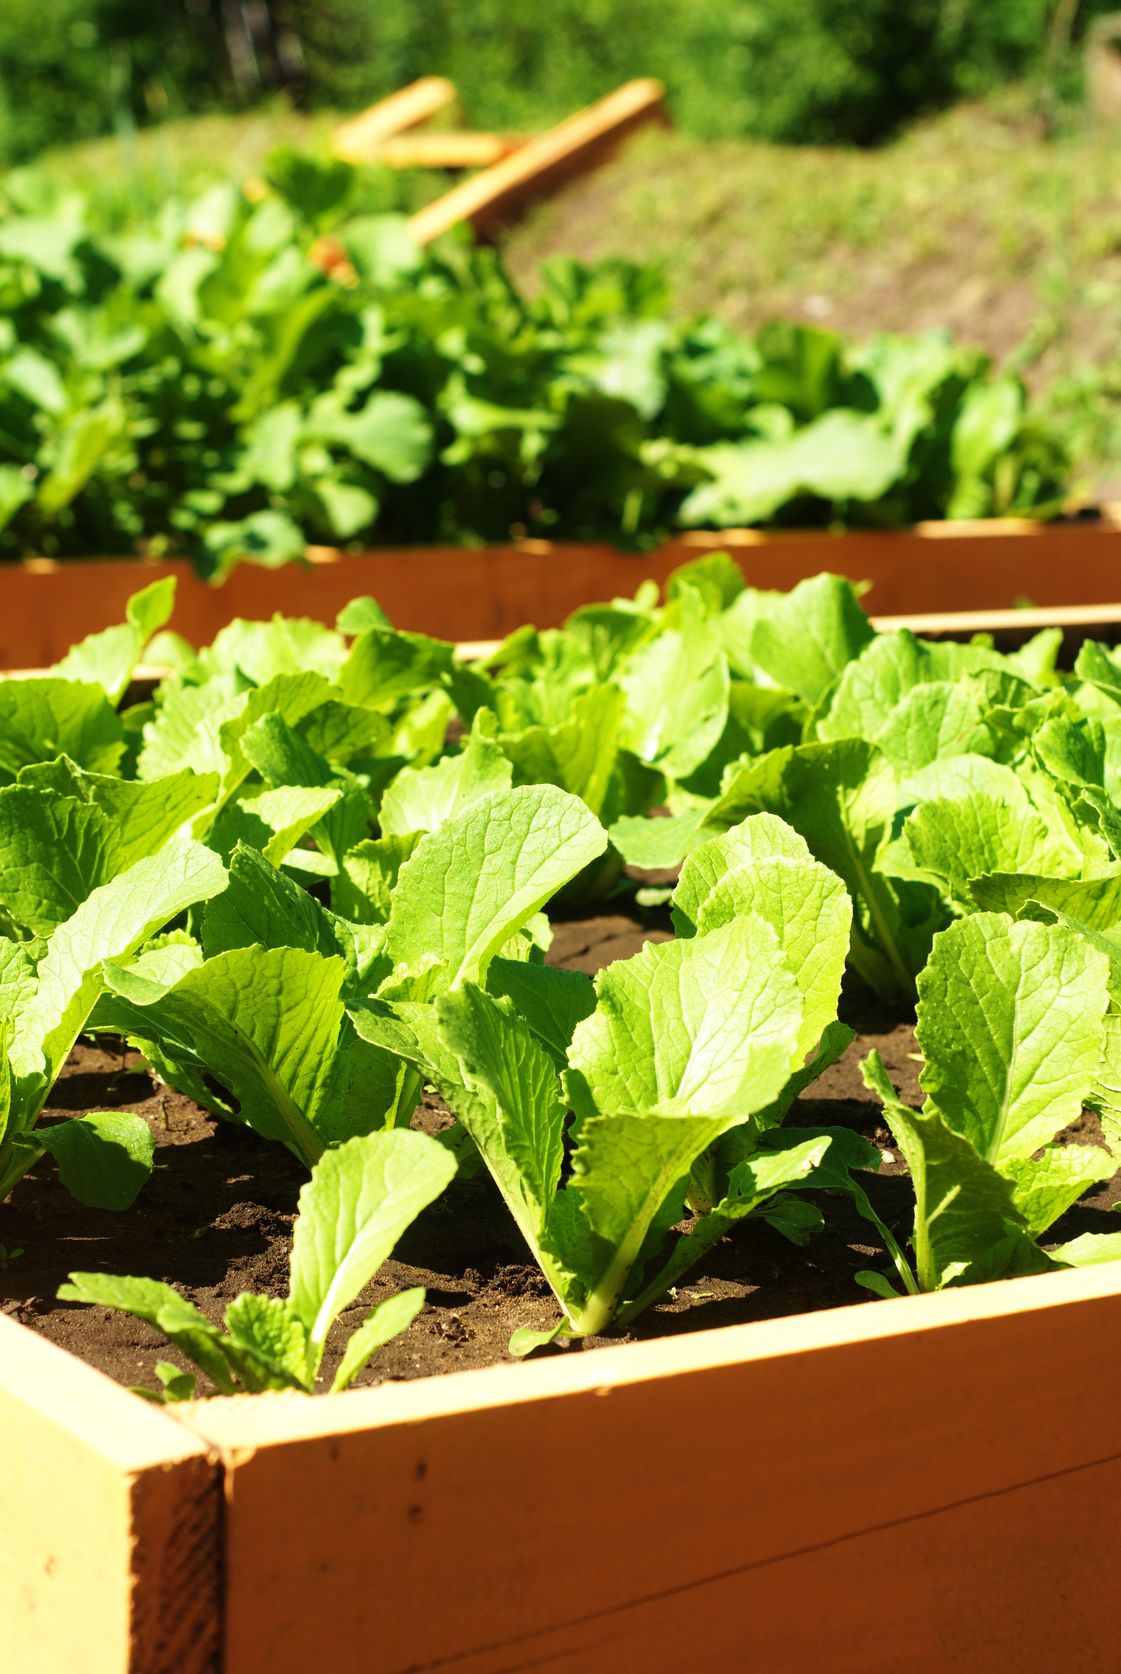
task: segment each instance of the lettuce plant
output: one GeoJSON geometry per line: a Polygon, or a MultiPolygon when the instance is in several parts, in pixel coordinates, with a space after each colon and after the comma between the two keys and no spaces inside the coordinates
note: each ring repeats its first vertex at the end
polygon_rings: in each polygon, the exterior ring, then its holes
{"type": "MultiPolygon", "coordinates": [[[[798,1219],[772,1204],[777,1192],[809,1184],[833,1137],[820,1132],[792,1142],[773,1133],[795,1096],[853,1037],[835,1022],[852,912],[844,887],[781,821],[763,816],[710,843],[689,859],[676,895],[679,937],[610,966],[594,981],[530,963],[495,957],[487,969],[460,962],[453,980],[437,990],[411,984],[382,992],[387,1004],[356,1018],[359,1028],[403,1054],[438,1088],[479,1151],[564,1313],[546,1337],[593,1334],[633,1317],[662,1294],[732,1223],[751,1213],[772,1214],[785,1231],[798,1219]],[[686,1214],[686,1198],[695,1210],[688,1228],[666,1249],[672,1227],[686,1214]]],[[[515,1349],[526,1352],[542,1339],[519,1334],[515,1349]]]]}
{"type": "MultiPolygon", "coordinates": [[[[952,925],[936,937],[929,963],[920,976],[916,1034],[925,1059],[919,1082],[927,1096],[920,1112],[899,1101],[876,1052],[864,1062],[865,1081],[883,1100],[885,1120],[909,1168],[915,1196],[912,1264],[893,1246],[896,1273],[908,1291],[932,1291],[947,1285],[1040,1271],[1118,1253],[1116,1236],[1090,1237],[1046,1252],[1040,1240],[1087,1188],[1115,1174],[1118,1160],[1099,1144],[1056,1144],[1056,1137],[1080,1115],[1101,1065],[1110,973],[1107,957],[1062,925],[1017,921],[995,913],[979,913],[952,925]]],[[[889,1281],[868,1273],[869,1287],[891,1293],[889,1281]]]]}
{"type": "Polygon", "coordinates": [[[172,945],[104,968],[108,996],[94,1019],[98,1027],[127,1035],[167,1079],[204,1105],[286,1145],[310,1168],[330,1145],[383,1126],[406,1125],[422,1089],[420,1074],[372,1027],[370,1009],[391,998],[428,1001],[468,980],[482,981],[495,954],[527,958],[540,909],[606,847],[606,834],[578,799],[548,785],[493,792],[464,804],[418,841],[392,884],[385,924],[357,926],[328,911],[253,851],[241,846],[232,856],[226,901],[213,901],[201,915],[199,946],[172,945]]]}
{"type": "MultiPolygon", "coordinates": [[[[284,1389],[314,1391],[330,1328],[389,1257],[402,1234],[447,1185],[456,1167],[447,1150],[420,1133],[399,1130],[354,1138],[323,1155],[301,1192],[291,1251],[289,1295],[284,1299],[244,1292],[226,1308],[223,1331],[170,1286],[151,1279],[75,1271],[58,1292],[60,1299],[115,1308],[153,1325],[224,1394],[284,1389]]],[[[371,1310],[350,1337],[330,1387],[333,1393],[347,1388],[376,1350],[406,1329],[424,1304],[425,1290],[417,1287],[391,1296],[371,1310]]],[[[164,1391],[149,1398],[175,1401],[193,1398],[197,1379],[166,1362],[155,1365],[164,1391]]]]}
{"type": "Polygon", "coordinates": [[[106,1207],[127,1207],[149,1173],[153,1139],[141,1117],[114,1112],[94,1112],[53,1126],[36,1125],[55,1081],[104,988],[104,962],[127,957],[186,909],[219,893],[226,886],[226,869],[210,849],[178,837],[97,887],[41,942],[0,940],[0,1202],[38,1158],[49,1152],[57,1160],[62,1180],[80,1200],[106,1207]]]}

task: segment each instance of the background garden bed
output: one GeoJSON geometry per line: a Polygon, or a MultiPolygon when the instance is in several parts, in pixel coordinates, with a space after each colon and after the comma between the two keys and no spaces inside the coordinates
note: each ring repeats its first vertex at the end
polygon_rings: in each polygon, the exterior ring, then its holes
{"type": "Polygon", "coordinates": [[[0,568],[0,668],[49,666],[84,635],[122,619],[127,598],[139,587],[169,574],[179,578],[173,627],[194,644],[207,643],[234,616],[304,615],[330,623],[348,600],[368,593],[377,599],[397,627],[456,640],[497,639],[526,622],[555,627],[579,605],[633,592],[645,578],[662,583],[675,567],[708,551],[729,551],[753,586],[787,589],[824,569],[869,583],[865,606],[879,616],[1010,609],[1019,605],[1110,607],[1121,595],[1121,516],[1108,506],[1093,517],[1044,524],[1023,520],[931,523],[896,532],[764,532],[741,530],[684,535],[647,554],[629,554],[595,543],[527,541],[515,546],[476,548],[409,548],[352,554],[312,548],[308,564],[291,563],[276,571],[242,563],[220,588],[201,582],[187,560],[98,559],[56,561],[36,558],[0,568]]]}

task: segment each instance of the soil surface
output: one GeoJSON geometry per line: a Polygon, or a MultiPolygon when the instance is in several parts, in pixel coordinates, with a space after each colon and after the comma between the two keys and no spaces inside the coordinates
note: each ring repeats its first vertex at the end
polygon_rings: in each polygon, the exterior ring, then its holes
{"type": "MultiPolygon", "coordinates": [[[[155,1170],[133,1209],[123,1214],[85,1208],[70,1198],[49,1166],[30,1173],[0,1210],[0,1309],[122,1382],[156,1388],[155,1360],[180,1360],[155,1330],[118,1312],[56,1301],[54,1293],[72,1269],[143,1275],[176,1284],[214,1321],[242,1290],[286,1294],[291,1227],[304,1170],[286,1150],[236,1125],[214,1120],[184,1096],[156,1083],[133,1051],[80,1042],[55,1089],[45,1119],[60,1120],[89,1109],[128,1108],[148,1120],[157,1144],[155,1170]]],[[[515,1327],[547,1328],[558,1318],[555,1304],[485,1171],[470,1179],[459,1178],[406,1235],[392,1259],[335,1328],[323,1369],[328,1380],[349,1333],[376,1300],[417,1283],[427,1288],[427,1306],[409,1330],[378,1353],[358,1384],[422,1376],[501,1362],[515,1327]]],[[[860,1268],[886,1269],[885,1254],[870,1241],[870,1229],[841,1198],[826,1203],[826,1225],[804,1249],[795,1248],[763,1222],[746,1221],[716,1247],[673,1296],[649,1311],[624,1336],[634,1340],[871,1300],[853,1280],[860,1268]]],[[[909,1184],[857,1066],[870,1048],[878,1048],[905,1101],[921,1103],[913,1029],[859,994],[845,994],[843,1013],[860,1034],[850,1049],[795,1106],[788,1123],[849,1126],[873,1141],[884,1154],[882,1172],[865,1178],[875,1206],[902,1242],[908,1235],[912,1210],[909,1184]]],[[[590,973],[670,934],[663,917],[615,913],[557,923],[550,962],[590,973]]],[[[1063,1220],[1058,1238],[1102,1227],[1101,1211],[1121,1193],[1120,1175],[1063,1220]]],[[[452,1121],[439,1099],[429,1098],[421,1105],[416,1124],[434,1132],[452,1121]]],[[[1087,1117],[1068,1137],[1075,1142],[1095,1136],[1087,1117]]],[[[549,1352],[578,1352],[610,1340],[600,1337],[549,1352]]]]}

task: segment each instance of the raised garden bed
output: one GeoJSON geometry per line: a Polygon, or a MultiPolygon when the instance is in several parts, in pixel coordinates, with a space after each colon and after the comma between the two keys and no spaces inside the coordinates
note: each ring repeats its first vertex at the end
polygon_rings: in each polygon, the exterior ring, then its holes
{"type": "MultiPolygon", "coordinates": [[[[120,1121],[129,1109],[156,1144],[156,1175],[127,1217],[63,1202],[60,1180],[43,1159],[17,1183],[3,1216],[0,1423],[7,1441],[0,1644],[6,1674],[43,1668],[237,1673],[302,1669],[329,1645],[334,1666],[392,1673],[452,1666],[497,1673],[549,1664],[591,1670],[658,1669],[708,1657],[761,1668],[818,1667],[829,1673],[1109,1667],[1114,1643],[1109,1533],[1121,1458],[1099,1416],[1109,1411],[1118,1370],[1111,1345],[1121,1324],[1121,1263],[847,1306],[857,1274],[888,1289],[908,1265],[884,1252],[905,1238],[914,1211],[915,1274],[925,1288],[950,1283],[1010,1234],[1008,1264],[1050,1260],[1057,1238],[1093,1237],[1115,1190],[1116,1114],[1103,1073],[1109,959],[1082,935],[1078,910],[1091,883],[1097,922],[1107,924],[1118,835],[1103,752],[1078,750],[1062,728],[1078,710],[1052,702],[1044,748],[1032,730],[1008,731],[1008,714],[1060,698],[1053,638],[1005,666],[983,648],[917,647],[870,637],[848,590],[827,582],[809,588],[793,608],[813,617],[809,658],[785,629],[786,601],[744,599],[737,623],[736,701],[786,702],[796,717],[816,703],[818,737],[775,748],[760,779],[755,745],[722,775],[705,817],[708,860],[685,859],[674,946],[656,950],[661,972],[688,970],[694,987],[715,948],[738,949],[723,991],[736,1005],[680,1012],[659,1037],[689,1036],[703,1068],[684,1105],[687,1078],[655,1098],[639,1089],[635,1105],[611,1103],[609,1050],[596,1057],[604,995],[563,1033],[559,1060],[585,1078],[561,1085],[583,1127],[569,1145],[564,1182],[554,1179],[554,1203],[595,1167],[594,1139],[622,1121],[727,1114],[718,1097],[725,1060],[712,1042],[736,1052],[735,1019],[763,997],[784,1018],[780,1086],[805,1049],[789,1044],[813,992],[817,1035],[822,997],[808,971],[819,953],[834,971],[831,1006],[848,949],[850,977],[841,1002],[857,1043],[807,1086],[780,1137],[768,1115],[744,1154],[767,1167],[803,1127],[860,1137],[889,1154],[878,1173],[858,1162],[881,1232],[856,1216],[856,1196],[830,1180],[827,1221],[804,1249],[778,1239],[778,1223],[741,1219],[675,1286],[674,1294],[622,1328],[637,1341],[571,1343],[528,1365],[500,1365],[511,1326],[550,1330],[559,1312],[486,1176],[465,1167],[446,1198],[412,1228],[343,1316],[344,1326],[388,1293],[422,1282],[428,1305],[407,1335],[393,1339],[361,1377],[372,1386],[314,1400],[287,1394],[209,1400],[160,1411],[143,1407],[93,1367],[151,1386],[157,1339],[116,1312],[58,1307],[51,1300],[67,1270],[131,1271],[185,1285],[211,1321],[245,1287],[278,1298],[284,1292],[293,1206],[313,1160],[284,1150],[237,1063],[209,1035],[211,1083],[193,1083],[196,1098],[222,1090],[258,1134],[215,1122],[185,1095],[159,1089],[110,1032],[97,1047],[78,1046],[52,1088],[48,1065],[44,1122],[21,1082],[18,1135],[35,1133],[50,1156],[59,1118],[97,1109],[120,1121]],[[928,1124],[918,1152],[937,1168],[946,1092],[975,1072],[951,1061],[957,1038],[993,995],[992,1016],[1029,1020],[1033,996],[1051,996],[1033,1025],[1050,1055],[1041,1064],[1017,1060],[1016,1120],[1033,1123],[1041,1147],[1068,1122],[1053,1156],[1070,1164],[1078,1207],[1035,1224],[1007,1198],[1025,1147],[1002,1152],[1005,1133],[952,1129],[960,1192],[1003,1193],[996,1235],[968,1250],[957,1268],[949,1245],[922,1252],[913,1163],[909,1181],[899,1164],[899,1120],[928,1124]],[[815,821],[792,767],[805,759],[824,784],[861,787],[849,836],[861,851],[871,843],[863,877],[849,878],[835,828],[815,821]],[[912,791],[892,855],[868,833],[885,790],[885,763],[917,775],[948,763],[948,777],[912,791]],[[889,882],[917,868],[942,929],[934,952],[909,939],[889,882]],[[731,918],[705,917],[725,879],[777,861],[780,911],[734,898],[731,918]],[[1053,901],[1068,923],[1016,922],[1007,874],[1038,858],[1029,900],[1053,901]],[[854,1069],[866,1049],[879,1048],[904,1103],[880,1110],[854,1069]],[[921,815],[942,797],[941,827],[952,830],[970,801],[963,842],[982,845],[963,873],[961,845],[931,846],[921,815]],[[942,1077],[931,1115],[916,1116],[915,1046],[942,1077]],[[962,716],[931,740],[913,694],[962,716]],[[1054,846],[1076,827],[1087,878],[1054,846]],[[979,723],[1005,730],[978,768],[979,723]],[[889,998],[864,999],[852,972],[862,972],[889,998]],[[1078,1115],[1091,1082],[1101,1126],[1078,1115]],[[1096,1156],[1096,1188],[1070,1159],[1096,1156]],[[954,756],[973,741],[973,767],[962,777],[954,756]],[[918,1035],[905,992],[918,976],[918,1035]],[[801,914],[824,888],[807,939],[801,914]],[[844,912],[864,913],[851,946],[844,912]],[[1062,1555],[1062,1609],[1056,1607],[1056,1554],[1062,1555]],[[1044,1087],[1029,1111],[1023,1088],[1044,1087]],[[991,910],[998,885],[1010,909],[991,910]],[[970,879],[991,893],[970,901],[970,879]]],[[[198,838],[230,858],[189,845],[194,891],[144,909],[148,930],[129,939],[111,914],[113,972],[98,963],[101,998],[161,1008],[172,1034],[132,1013],[131,1032],[163,1051],[173,1081],[189,1090],[190,1060],[176,1062],[176,1015],[164,1002],[218,1004],[197,974],[206,961],[234,957],[243,994],[278,952],[288,972],[342,966],[330,943],[342,921],[320,915],[328,873],[289,846],[326,815],[305,778],[285,777],[276,752],[305,714],[326,751],[377,697],[378,657],[393,670],[418,649],[398,641],[367,610],[351,618],[360,651],[319,635],[303,639],[304,652],[330,671],[276,673],[289,732],[224,732],[248,701],[245,667],[269,684],[269,657],[291,652],[283,628],[275,642],[245,629],[178,691],[225,777],[230,819],[224,829],[197,796],[198,838]],[[273,936],[244,936],[256,886],[276,891],[273,936]],[[231,893],[213,919],[201,908],[184,937],[181,907],[231,893]],[[180,917],[179,944],[157,947],[145,938],[180,917]],[[267,838],[289,875],[282,891],[260,846],[267,838]],[[300,820],[267,797],[298,789],[300,820]]],[[[453,1047],[468,1015],[506,1017],[523,1041],[535,985],[505,1011],[458,965],[456,986],[431,997],[407,967],[436,938],[446,966],[457,946],[455,888],[410,955],[409,925],[423,907],[425,865],[455,853],[438,876],[468,879],[470,868],[506,851],[517,811],[531,808],[548,834],[535,867],[558,865],[553,894],[592,864],[590,809],[547,776],[506,791],[487,790],[431,824],[396,824],[422,846],[389,885],[383,941],[352,939],[353,953],[390,959],[389,977],[352,994],[350,1018],[405,1020],[433,1005],[436,1029],[453,1047]]],[[[113,718],[98,710],[97,728],[41,703],[38,683],[22,695],[5,688],[23,732],[7,773],[30,759],[31,777],[0,795],[7,813],[5,908],[16,925],[74,946],[69,906],[12,862],[13,797],[43,798],[43,817],[62,817],[99,837],[101,848],[72,850],[60,823],[50,853],[65,856],[84,903],[113,858],[100,753],[114,748],[113,718]],[[57,749],[57,724],[91,752],[89,772],[58,767],[37,751],[39,735],[57,749]]],[[[616,901],[589,917],[554,908],[553,965],[622,971],[645,939],[666,940],[663,902],[649,896],[641,918],[616,901]]],[[[526,763],[509,678],[475,669],[473,688],[490,692],[503,731],[475,728],[452,770],[465,797],[476,773],[493,774],[504,745],[526,763]]],[[[695,724],[679,737],[664,718],[663,684],[635,683],[635,664],[620,652],[621,690],[650,721],[646,754],[698,787],[695,724]]],[[[1071,681],[1085,716],[1113,717],[1121,683],[1115,658],[1089,646],[1071,681]]],[[[652,619],[650,631],[677,636],[702,607],[718,618],[736,607],[728,566],[708,566],[696,579],[710,591],[652,619]]],[[[131,618],[121,635],[79,656],[79,667],[94,669],[119,697],[146,632],[131,618]]],[[[529,896],[499,892],[469,947],[503,948],[529,928],[529,896]]],[[[163,777],[170,798],[174,702],[149,727],[146,761],[127,798],[119,781],[111,809],[163,777]]],[[[658,848],[684,829],[644,819],[652,803],[610,825],[624,856],[630,845],[658,848]]],[[[485,1132],[460,1102],[437,1053],[425,1079],[445,1093],[494,1173],[485,1132]]],[[[306,1139],[315,1107],[278,1057],[272,1069],[306,1139]]],[[[446,773],[397,786],[397,818],[410,801],[418,822],[446,773]]],[[[462,689],[447,647],[420,648],[442,691],[462,689]]],[[[761,1105],[742,1102],[756,1091],[764,1056],[727,1096],[741,1117],[761,1105]]],[[[25,1063],[38,1010],[14,1001],[15,1038],[25,1063]]],[[[431,1093],[413,1124],[431,1134],[446,1127],[447,1113],[431,1093]]],[[[637,1031],[643,1005],[620,977],[615,1002],[637,1031]]],[[[325,1058],[351,1050],[346,1015],[333,1024],[325,1058]]],[[[688,1178],[711,1192],[707,1134],[688,1178]]],[[[403,724],[390,687],[380,737],[403,724]]],[[[557,1290],[577,1327],[586,1305],[575,1291],[557,1290]]],[[[302,983],[282,994],[287,1017],[306,1001],[302,983]]],[[[541,970],[547,993],[579,981],[541,970]]],[[[443,731],[442,709],[429,753],[460,734],[443,731]]],[[[392,838],[395,819],[385,798],[377,822],[392,838]]],[[[9,945],[6,978],[26,981],[9,945]]],[[[54,987],[71,973],[56,957],[54,987]]],[[[354,777],[341,765],[333,773],[352,790],[354,777]]]]}
{"type": "MultiPolygon", "coordinates": [[[[0,1420],[11,1445],[0,1594],[11,1674],[58,1665],[143,1674],[303,1669],[329,1636],[333,1666],[398,1673],[453,1665],[471,1669],[669,1667],[695,1653],[698,1619],[715,1643],[731,1643],[748,1621],[758,1668],[971,1670],[1008,1665],[1045,1674],[1078,1647],[1084,1668],[1109,1666],[1107,1528],[1121,1461],[1088,1413],[1108,1411],[1118,1368],[1109,1346],[1121,1324],[1121,1268],[1055,1275],[905,1301],[851,1305],[853,1271],[872,1256],[861,1220],[838,1218],[799,1260],[766,1225],[746,1225],[620,1348],[597,1341],[530,1366],[500,1366],[511,1327],[545,1322],[550,1306],[496,1197],[475,1183],[417,1229],[352,1312],[355,1319],[385,1292],[425,1282],[430,1303],[418,1327],[380,1354],[368,1388],[332,1398],[244,1397],[165,1412],[144,1408],[71,1353],[124,1381],[150,1382],[158,1334],[118,1314],[50,1303],[59,1279],[96,1249],[100,1265],[180,1281],[214,1319],[240,1288],[283,1291],[287,1237],[302,1170],[284,1151],[214,1122],[180,1095],[155,1089],[129,1056],[82,1047],[55,1091],[57,1111],[125,1104],[149,1117],[164,1164],[128,1219],[67,1204],[56,1181],[25,1180],[7,1209],[6,1232],[29,1247],[0,1277],[0,1420]],[[1053,1610],[1054,1550],[1070,1559],[1062,1613],[1053,1610]]],[[[875,1045],[908,1098],[915,1098],[912,1031],[862,1004],[866,1028],[844,1059],[813,1088],[797,1121],[849,1124],[886,1148],[891,1143],[855,1065],[875,1045]]],[[[658,925],[615,917],[559,925],[555,961],[582,970],[632,952],[658,925]]],[[[877,1207],[903,1231],[908,1202],[889,1163],[877,1207]]],[[[1089,1226],[1114,1195],[1108,1189],[1075,1219],[1089,1226]]]]}
{"type": "Polygon", "coordinates": [[[526,621],[554,627],[582,603],[632,593],[645,578],[661,583],[679,564],[710,551],[729,551],[754,586],[785,589],[824,569],[870,584],[864,601],[872,614],[892,617],[1033,607],[1110,606],[1121,594],[1121,522],[1109,506],[1093,517],[1048,523],[1014,520],[929,523],[899,532],[773,533],[739,530],[681,536],[652,553],[636,556],[599,544],[529,541],[505,548],[412,548],[355,554],[313,548],[307,564],[290,564],[275,572],[243,563],[220,588],[200,582],[187,561],[29,559],[0,569],[0,668],[23,668],[53,664],[81,636],[121,619],[128,597],[148,581],[177,576],[176,629],[194,644],[205,644],[234,616],[299,615],[330,623],[349,599],[370,593],[399,627],[456,640],[499,639],[526,621]]]}

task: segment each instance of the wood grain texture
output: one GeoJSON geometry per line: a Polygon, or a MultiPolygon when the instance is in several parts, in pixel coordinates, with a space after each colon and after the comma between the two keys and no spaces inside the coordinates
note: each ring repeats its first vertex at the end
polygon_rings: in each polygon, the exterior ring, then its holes
{"type": "Polygon", "coordinates": [[[769,1674],[997,1674],[1114,1668],[1121,1579],[1112,1524],[1121,1464],[1113,1415],[1121,1363],[1121,1270],[1098,1269],[909,1299],[346,1395],[324,1403],[283,1397],[199,1405],[187,1419],[225,1458],[227,1503],[225,1674],[296,1674],[317,1657],[330,1622],[333,1671],[384,1674],[451,1668],[482,1674],[544,1666],[605,1674],[710,1665],[769,1674]],[[314,1554],[315,1608],[308,1611],[305,1580],[314,1554]]]}
{"type": "Polygon", "coordinates": [[[0,1669],[11,1674],[214,1674],[219,1650],[220,1523],[221,1507],[219,1472],[206,1447],[160,1410],[147,1406],[92,1369],[0,1315],[0,1669]]]}
{"type": "Polygon", "coordinates": [[[506,547],[385,549],[357,555],[310,548],[308,565],[290,564],[275,572],[243,563],[219,589],[199,580],[187,560],[110,559],[62,562],[40,559],[0,566],[0,668],[48,667],[84,635],[121,620],[130,593],[165,575],[179,578],[173,627],[196,645],[206,644],[235,616],[305,615],[330,624],[343,604],[364,593],[375,596],[398,626],[454,640],[496,640],[527,621],[554,627],[579,605],[633,593],[645,578],[663,582],[675,567],[708,551],[730,551],[751,585],[786,589],[826,568],[870,584],[863,600],[876,617],[1009,609],[1017,598],[1030,598],[1038,607],[1092,607],[1094,621],[1117,619],[1113,602],[1121,596],[1121,521],[1105,516],[1099,521],[1041,525],[1026,523],[933,524],[895,533],[781,534],[735,531],[681,537],[648,554],[631,555],[602,544],[529,541],[506,547]]]}
{"type": "Polygon", "coordinates": [[[427,244],[461,222],[467,222],[479,233],[490,234],[509,222],[535,199],[564,180],[599,164],[620,142],[641,127],[653,122],[665,122],[664,89],[658,81],[643,79],[630,82],[546,132],[532,138],[511,155],[469,179],[415,213],[410,219],[410,229],[419,244],[427,244]]]}
{"type": "Polygon", "coordinates": [[[452,81],[438,75],[422,78],[371,106],[357,116],[339,125],[332,136],[332,151],[342,160],[359,164],[375,159],[379,148],[385,141],[424,122],[455,103],[457,95],[452,81]]]}

